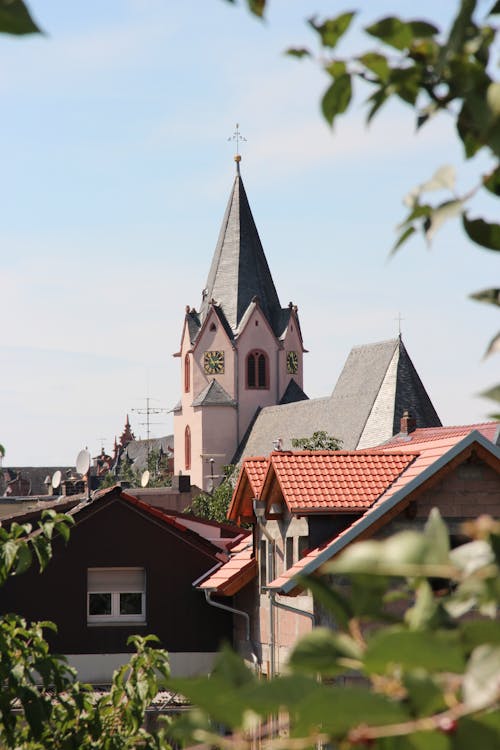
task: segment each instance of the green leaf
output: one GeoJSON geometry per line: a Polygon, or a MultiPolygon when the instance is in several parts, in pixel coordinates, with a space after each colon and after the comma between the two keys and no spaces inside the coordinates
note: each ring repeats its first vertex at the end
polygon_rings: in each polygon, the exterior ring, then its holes
{"type": "Polygon", "coordinates": [[[332,615],[337,624],[344,629],[348,628],[349,621],[353,615],[353,611],[348,598],[343,596],[337,589],[329,585],[322,579],[311,576],[298,576],[296,580],[313,594],[315,603],[318,602],[328,613],[332,615]]]}
{"type": "Polygon", "coordinates": [[[500,385],[497,385],[492,388],[480,393],[480,397],[486,398],[500,402],[500,385]]]}
{"type": "Polygon", "coordinates": [[[453,740],[453,750],[471,750],[471,748],[477,748],[481,750],[497,750],[500,746],[500,713],[498,710],[484,715],[472,718],[470,717],[464,717],[458,723],[457,730],[453,740]]]}
{"type": "Polygon", "coordinates": [[[477,244],[488,249],[496,250],[500,250],[500,225],[488,223],[482,219],[469,220],[464,213],[463,220],[464,228],[468,236],[477,244]]]}
{"type": "Polygon", "coordinates": [[[424,529],[424,535],[428,542],[429,546],[429,553],[426,559],[427,563],[447,564],[449,560],[450,545],[448,529],[442,518],[438,509],[434,507],[431,510],[424,529]]]}
{"type": "Polygon", "coordinates": [[[251,12],[255,15],[259,17],[263,17],[266,5],[266,0],[247,0],[248,5],[251,12]]]}
{"type": "Polygon", "coordinates": [[[425,226],[425,236],[429,244],[437,231],[445,222],[461,213],[463,209],[463,200],[457,199],[458,200],[445,201],[432,210],[425,226]]]}
{"type": "Polygon", "coordinates": [[[229,688],[236,688],[247,683],[255,681],[255,675],[245,664],[244,660],[229,647],[225,644],[218,655],[213,668],[212,675],[223,679],[227,684],[229,688]]]}
{"type": "Polygon", "coordinates": [[[439,29],[434,25],[428,22],[424,21],[417,20],[415,21],[409,21],[407,25],[411,28],[412,33],[414,37],[418,38],[422,38],[431,37],[439,33],[439,29]]]}
{"type": "Polygon", "coordinates": [[[422,670],[416,669],[416,670],[405,673],[403,679],[404,685],[408,692],[408,699],[414,711],[417,716],[423,716],[438,712],[445,709],[446,705],[442,690],[436,682],[422,670]]]}
{"type": "Polygon", "coordinates": [[[346,12],[336,17],[325,20],[323,23],[317,23],[315,17],[309,18],[309,24],[317,31],[320,36],[322,45],[328,48],[333,49],[347,30],[356,12],[346,12]]]}
{"type": "Polygon", "coordinates": [[[485,188],[496,196],[500,196],[500,165],[491,173],[483,179],[483,184],[485,188]]]}
{"type": "Polygon", "coordinates": [[[409,626],[410,630],[420,630],[427,629],[430,625],[437,611],[437,604],[435,600],[432,588],[427,580],[423,580],[418,586],[416,592],[415,604],[407,610],[405,614],[405,620],[409,626]]]}
{"type": "Polygon", "coordinates": [[[409,47],[413,38],[413,33],[410,25],[395,17],[387,17],[366,28],[365,31],[369,34],[379,39],[385,43],[399,50],[402,50],[409,47]]]}
{"type": "Polygon", "coordinates": [[[495,620],[471,620],[460,623],[460,630],[463,641],[468,649],[472,650],[473,648],[486,643],[500,646],[500,623],[495,620]]]}
{"type": "Polygon", "coordinates": [[[380,80],[385,83],[389,80],[390,69],[386,57],[381,54],[373,52],[369,52],[357,58],[368,70],[376,74],[380,80]]]}
{"type": "Polygon", "coordinates": [[[487,289],[469,295],[470,298],[478,301],[495,305],[500,306],[500,288],[493,288],[487,289]]]}
{"type": "Polygon", "coordinates": [[[16,566],[15,571],[15,575],[19,575],[25,572],[30,566],[32,562],[32,555],[30,547],[27,543],[23,543],[19,545],[18,553],[18,557],[16,566]]]}
{"type": "Polygon", "coordinates": [[[494,82],[489,85],[487,90],[486,97],[487,103],[491,111],[497,119],[500,115],[500,82],[494,82]]]}
{"type": "Polygon", "coordinates": [[[291,47],[293,48],[288,48],[285,52],[287,55],[298,58],[309,57],[311,56],[311,52],[306,48],[302,47],[303,48],[295,48],[291,47]]]}
{"type": "Polygon", "coordinates": [[[334,686],[305,696],[303,701],[298,708],[294,730],[294,735],[304,737],[311,731],[319,730],[330,734],[334,737],[342,737],[350,729],[357,726],[362,722],[368,725],[379,726],[385,724],[397,723],[406,719],[407,714],[401,705],[382,696],[361,688],[345,686],[339,687],[334,686]]]}
{"type": "Polygon", "coordinates": [[[372,103],[367,116],[367,123],[369,124],[375,115],[389,97],[387,87],[383,86],[376,91],[368,98],[368,102],[372,103]]]}
{"type": "Polygon", "coordinates": [[[477,647],[472,653],[463,680],[463,695],[465,704],[470,708],[476,710],[486,707],[498,700],[500,672],[500,646],[486,644],[477,647]]]}
{"type": "Polygon", "coordinates": [[[33,20],[25,4],[22,0],[0,0],[0,32],[16,35],[23,35],[33,33],[41,33],[40,29],[33,20]]]}
{"type": "Polygon", "coordinates": [[[490,341],[486,350],[483,356],[484,359],[492,354],[500,352],[500,333],[497,333],[490,341]]]}
{"type": "Polygon", "coordinates": [[[393,247],[390,252],[390,256],[394,255],[397,251],[406,241],[410,236],[416,232],[415,226],[411,225],[406,228],[404,232],[402,233],[393,247]]]}
{"type": "Polygon", "coordinates": [[[335,79],[324,95],[322,101],[322,111],[328,123],[332,126],[335,118],[338,114],[344,113],[350,102],[352,94],[351,79],[350,75],[345,74],[335,79]]]}
{"type": "Polygon", "coordinates": [[[464,658],[456,633],[440,631],[410,631],[393,628],[387,628],[375,634],[368,644],[364,659],[364,665],[368,673],[375,673],[382,674],[397,665],[405,669],[424,669],[430,672],[450,671],[460,673],[464,667],[464,658]]]}
{"type": "Polygon", "coordinates": [[[325,68],[325,71],[333,78],[337,78],[346,73],[347,67],[345,62],[341,60],[331,60],[325,68]]]}
{"type": "Polygon", "coordinates": [[[314,675],[319,674],[327,676],[332,676],[346,671],[345,667],[338,663],[338,659],[346,658],[358,660],[362,659],[362,651],[358,644],[350,637],[345,634],[334,632],[326,628],[315,628],[312,632],[300,639],[290,655],[289,666],[293,671],[302,672],[314,675]]]}

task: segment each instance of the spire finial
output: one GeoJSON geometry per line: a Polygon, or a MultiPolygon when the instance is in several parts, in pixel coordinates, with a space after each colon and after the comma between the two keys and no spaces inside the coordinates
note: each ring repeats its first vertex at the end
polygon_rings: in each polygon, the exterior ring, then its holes
{"type": "Polygon", "coordinates": [[[241,135],[241,133],[239,130],[239,125],[240,124],[236,123],[236,127],[233,135],[228,138],[228,141],[232,140],[236,142],[236,153],[234,157],[236,164],[237,173],[239,174],[240,170],[240,163],[242,158],[239,152],[239,148],[240,142],[246,142],[247,139],[241,135]]]}
{"type": "Polygon", "coordinates": [[[401,337],[401,323],[404,319],[401,315],[400,311],[398,314],[398,317],[394,319],[398,322],[398,333],[400,339],[401,337]]]}

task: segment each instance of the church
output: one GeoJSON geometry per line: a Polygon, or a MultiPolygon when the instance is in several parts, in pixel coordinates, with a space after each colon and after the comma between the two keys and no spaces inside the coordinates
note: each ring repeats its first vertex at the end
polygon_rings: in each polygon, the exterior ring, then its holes
{"type": "Polygon", "coordinates": [[[291,302],[286,308],[281,305],[246,194],[240,170],[241,156],[237,155],[235,177],[199,308],[186,307],[179,351],[174,356],[179,359],[181,380],[181,399],[174,408],[174,475],[189,475],[193,484],[207,491],[220,482],[224,467],[250,455],[266,455],[277,447],[289,450],[293,437],[308,437],[315,431],[322,430],[339,439],[347,450],[379,444],[397,432],[404,411],[409,409],[419,427],[440,426],[441,422],[411,361],[401,338],[352,349],[331,397],[309,400],[303,390],[303,362],[304,348],[297,306],[291,302]]]}

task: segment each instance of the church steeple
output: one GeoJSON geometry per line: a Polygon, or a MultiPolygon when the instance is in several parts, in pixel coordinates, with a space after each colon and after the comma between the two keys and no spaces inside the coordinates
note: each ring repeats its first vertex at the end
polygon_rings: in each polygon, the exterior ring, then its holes
{"type": "Polygon", "coordinates": [[[276,335],[280,335],[282,310],[251,210],[240,173],[238,158],[236,175],[224,217],[205,288],[200,312],[202,321],[206,316],[210,302],[214,299],[222,309],[233,332],[236,330],[246,310],[254,297],[258,298],[260,306],[276,335]]]}

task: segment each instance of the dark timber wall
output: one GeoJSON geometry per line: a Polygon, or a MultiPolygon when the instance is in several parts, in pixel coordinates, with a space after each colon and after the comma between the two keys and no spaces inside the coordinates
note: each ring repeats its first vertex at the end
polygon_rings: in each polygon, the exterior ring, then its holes
{"type": "Polygon", "coordinates": [[[31,620],[51,620],[58,625],[58,634],[47,636],[54,650],[67,654],[88,653],[119,653],[132,650],[125,644],[129,635],[152,633],[159,637],[161,647],[173,652],[210,652],[216,650],[222,640],[231,640],[231,616],[208,605],[200,592],[193,589],[192,582],[218,562],[214,556],[197,547],[185,533],[170,527],[117,497],[110,497],[97,501],[77,514],[77,524],[72,530],[69,543],[66,547],[59,538],[54,544],[54,556],[43,574],[36,573],[35,566],[17,579],[10,579],[0,591],[0,609],[3,613],[13,611],[31,620]],[[88,567],[143,567],[146,572],[146,624],[120,625],[87,625],[86,590],[88,567]]]}

